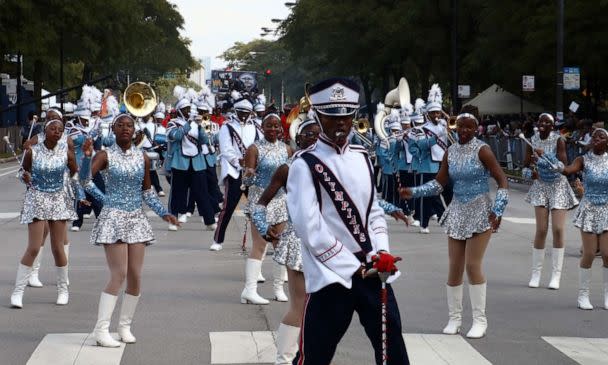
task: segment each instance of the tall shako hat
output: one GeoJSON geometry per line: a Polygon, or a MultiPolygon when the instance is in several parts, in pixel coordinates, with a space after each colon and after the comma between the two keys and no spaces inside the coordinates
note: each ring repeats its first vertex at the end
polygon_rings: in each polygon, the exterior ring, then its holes
{"type": "Polygon", "coordinates": [[[345,116],[353,114],[359,109],[359,87],[356,82],[345,78],[332,78],[320,82],[310,88],[308,91],[311,103],[312,109],[321,114],[332,116],[345,116]]]}
{"type": "Polygon", "coordinates": [[[429,92],[426,107],[426,112],[438,111],[442,111],[442,92],[438,84],[433,84],[429,92]]]}
{"type": "Polygon", "coordinates": [[[266,111],[266,96],[265,98],[264,94],[260,94],[256,97],[255,101],[254,110],[256,112],[262,112],[266,111]]]}
{"type": "Polygon", "coordinates": [[[191,88],[187,89],[179,85],[174,86],[173,94],[177,101],[175,107],[176,110],[180,110],[191,106],[193,100],[197,99],[197,94],[195,90],[191,88]]]}

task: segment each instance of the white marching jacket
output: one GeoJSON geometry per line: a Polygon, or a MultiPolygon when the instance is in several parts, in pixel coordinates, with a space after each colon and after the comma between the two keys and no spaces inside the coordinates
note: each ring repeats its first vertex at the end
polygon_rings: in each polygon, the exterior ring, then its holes
{"type": "MultiPolygon", "coordinates": [[[[442,141],[445,146],[449,145],[448,144],[448,140],[447,133],[448,132],[447,123],[442,118],[436,126],[433,122],[427,121],[422,127],[430,131],[442,141]]],[[[446,150],[438,143],[431,147],[431,157],[433,161],[438,162],[442,161],[446,150]]]]}
{"type": "Polygon", "coordinates": [[[240,175],[241,167],[238,160],[244,158],[235,141],[232,140],[228,126],[229,124],[239,135],[246,149],[253,143],[255,142],[257,131],[253,123],[249,122],[243,126],[237,120],[230,118],[222,125],[218,134],[218,138],[220,153],[219,157],[220,159],[221,172],[219,181],[222,182],[228,176],[238,179],[240,175]]]}
{"type": "MultiPolygon", "coordinates": [[[[332,199],[322,186],[320,187],[322,206],[320,210],[312,174],[308,165],[302,158],[296,157],[289,170],[287,186],[287,201],[289,213],[296,232],[302,243],[302,255],[307,293],[313,293],[333,283],[339,283],[349,289],[352,285],[352,275],[362,264],[353,253],[361,251],[361,248],[339,216],[332,199]]],[[[367,154],[363,147],[350,145],[340,148],[334,147],[321,136],[316,144],[303,152],[311,153],[322,161],[336,176],[359,211],[364,225],[367,224],[369,237],[372,244],[372,251],[367,254],[367,261],[379,250],[389,251],[387,227],[383,211],[378,204],[371,176],[367,154]],[[370,199],[372,204],[369,215],[365,217],[370,199]]]]}

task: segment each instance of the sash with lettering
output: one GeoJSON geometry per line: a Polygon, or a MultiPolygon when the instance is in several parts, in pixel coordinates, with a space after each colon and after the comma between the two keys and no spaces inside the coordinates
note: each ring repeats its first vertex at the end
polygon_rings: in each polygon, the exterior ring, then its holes
{"type": "Polygon", "coordinates": [[[433,161],[440,162],[443,160],[443,153],[447,150],[448,146],[443,140],[436,132],[425,126],[423,128],[427,135],[431,137],[435,137],[436,141],[436,145],[431,147],[431,156],[433,161]]]}
{"type": "Polygon", "coordinates": [[[237,147],[243,156],[245,156],[246,150],[246,148],[241,138],[241,137],[232,126],[228,124],[227,126],[232,142],[234,143],[236,142],[237,147]]]}
{"type": "MultiPolygon", "coordinates": [[[[372,251],[372,245],[368,234],[367,225],[367,221],[364,225],[360,214],[356,206],[332,171],[319,159],[311,153],[304,153],[300,156],[307,163],[311,171],[315,185],[318,200],[321,205],[321,198],[319,186],[322,186],[331,198],[338,214],[356,242],[358,243],[363,253],[366,254],[372,251]]],[[[372,191],[366,215],[369,216],[374,195],[372,191]]]]}

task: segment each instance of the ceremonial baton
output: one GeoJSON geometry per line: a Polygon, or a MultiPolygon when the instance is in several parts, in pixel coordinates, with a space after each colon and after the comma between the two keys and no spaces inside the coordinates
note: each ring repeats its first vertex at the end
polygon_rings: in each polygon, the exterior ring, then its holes
{"type": "Polygon", "coordinates": [[[382,364],[387,365],[388,355],[387,324],[387,310],[388,300],[387,279],[395,272],[392,270],[396,270],[395,263],[402,260],[400,257],[394,257],[388,254],[386,254],[392,261],[391,265],[392,269],[391,271],[384,271],[384,267],[377,267],[380,260],[379,255],[373,256],[372,260],[374,263],[374,267],[368,271],[368,274],[377,273],[381,283],[381,290],[380,294],[381,298],[381,327],[382,333],[381,337],[382,345],[382,364]]]}
{"type": "Polygon", "coordinates": [[[534,154],[539,157],[546,161],[554,170],[557,170],[557,166],[553,163],[543,154],[542,156],[538,156],[534,150],[534,147],[530,141],[525,137],[523,133],[521,133],[517,136],[521,139],[528,144],[531,148],[534,154]]]}
{"type": "Polygon", "coordinates": [[[23,159],[19,160],[18,155],[17,155],[13,145],[10,141],[10,139],[8,135],[6,136],[4,136],[3,139],[11,151],[12,154],[14,158],[18,161],[19,161],[19,166],[20,168],[16,176],[18,178],[20,177],[22,169],[23,169],[22,165],[23,163],[23,159]]]}

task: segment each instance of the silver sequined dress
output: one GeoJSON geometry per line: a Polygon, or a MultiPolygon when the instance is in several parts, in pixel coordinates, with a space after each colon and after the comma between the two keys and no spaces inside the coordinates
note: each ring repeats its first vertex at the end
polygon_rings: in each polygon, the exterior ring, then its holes
{"type": "MultiPolygon", "coordinates": [[[[289,219],[283,231],[280,236],[279,241],[275,250],[273,259],[279,264],[284,265],[293,270],[302,272],[303,268],[301,250],[301,241],[297,235],[290,219],[289,219]]],[[[293,160],[291,157],[286,165],[290,166],[293,160]]],[[[280,192],[284,193],[282,188],[280,192]]]]}
{"type": "Polygon", "coordinates": [[[486,143],[474,138],[466,144],[453,144],[448,149],[448,166],[450,179],[453,184],[454,195],[452,201],[441,218],[440,222],[449,237],[458,240],[466,240],[475,234],[484,232],[491,228],[489,217],[492,207],[492,202],[489,194],[488,171],[479,158],[479,151],[486,143]]]}
{"type": "MultiPolygon", "coordinates": [[[[277,168],[287,162],[288,158],[287,146],[282,142],[277,140],[273,143],[269,142],[262,138],[255,142],[258,152],[258,157],[256,171],[252,184],[249,189],[248,200],[248,211],[252,212],[263,192],[269,185],[272,177],[277,168]]],[[[281,188],[279,191],[267,206],[267,222],[271,225],[275,225],[287,221],[288,217],[285,191],[281,188]]]]}
{"type": "Polygon", "coordinates": [[[74,200],[69,194],[65,177],[67,168],[68,150],[67,138],[62,138],[51,151],[41,141],[32,147],[32,163],[31,174],[32,180],[31,185],[26,192],[22,209],[20,223],[27,224],[31,223],[35,220],[49,220],[53,221],[70,220],[75,220],[77,217],[74,207],[74,200]]]}
{"type": "Polygon", "coordinates": [[[578,208],[574,220],[574,225],[579,228],[584,232],[598,234],[608,231],[608,152],[597,156],[591,151],[583,156],[584,166],[584,195],[578,208]]]}
{"type": "MultiPolygon", "coordinates": [[[[578,201],[565,176],[557,172],[552,171],[542,166],[538,166],[538,172],[539,178],[534,181],[525,199],[525,201],[536,207],[545,207],[550,210],[555,209],[571,209],[577,205],[578,201]]],[[[537,132],[531,139],[531,143],[535,149],[541,148],[545,151],[542,153],[550,159],[555,159],[557,152],[557,145],[560,135],[552,131],[546,139],[542,140],[537,132]]]]}
{"type": "Polygon", "coordinates": [[[108,164],[106,169],[101,172],[104,179],[106,191],[103,208],[96,222],[91,234],[90,242],[95,245],[110,244],[120,241],[124,243],[142,243],[151,244],[154,239],[152,228],[148,219],[143,210],[142,189],[145,165],[143,152],[133,146],[124,153],[119,146],[115,144],[105,150],[107,154],[108,164]]]}

